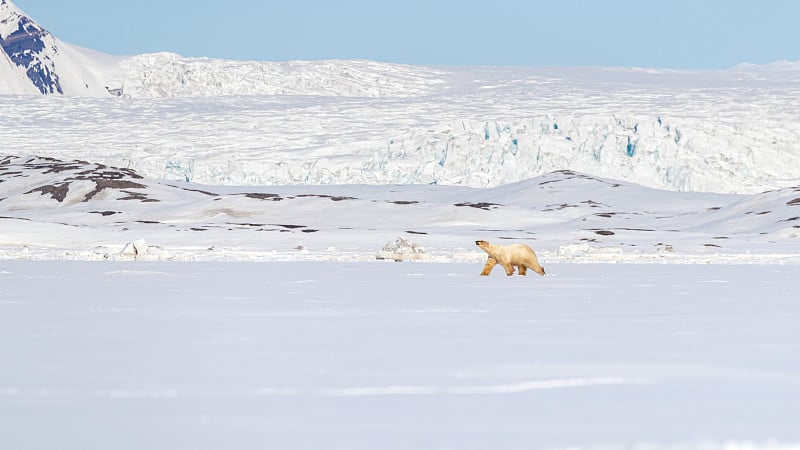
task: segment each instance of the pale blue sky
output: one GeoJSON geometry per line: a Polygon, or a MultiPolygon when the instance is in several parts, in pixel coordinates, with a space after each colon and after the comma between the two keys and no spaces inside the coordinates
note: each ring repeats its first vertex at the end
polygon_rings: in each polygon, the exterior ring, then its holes
{"type": "Polygon", "coordinates": [[[412,64],[545,66],[570,65],[659,67],[681,69],[728,68],[742,62],[761,64],[781,60],[800,61],[800,0],[548,0],[496,0],[492,1],[454,0],[351,0],[335,1],[313,0],[135,0],[11,0],[61,40],[109,53],[123,55],[169,50],[183,55],[278,61],[298,59],[366,59],[412,64]]]}

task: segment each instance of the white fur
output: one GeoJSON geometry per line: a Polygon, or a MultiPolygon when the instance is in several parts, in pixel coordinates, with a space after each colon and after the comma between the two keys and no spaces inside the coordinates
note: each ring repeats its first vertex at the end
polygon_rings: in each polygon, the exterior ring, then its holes
{"type": "Polygon", "coordinates": [[[475,244],[489,255],[481,275],[487,276],[496,264],[500,264],[505,270],[507,275],[512,276],[516,265],[519,275],[526,275],[527,268],[533,270],[541,275],[545,275],[545,271],[539,263],[535,252],[528,246],[524,244],[515,244],[504,246],[491,244],[487,241],[479,240],[475,244]]]}

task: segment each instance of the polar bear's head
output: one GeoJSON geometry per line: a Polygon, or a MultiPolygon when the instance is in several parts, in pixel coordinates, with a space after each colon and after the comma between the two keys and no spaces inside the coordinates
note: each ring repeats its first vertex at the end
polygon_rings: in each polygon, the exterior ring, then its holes
{"type": "Polygon", "coordinates": [[[475,243],[476,245],[485,251],[489,251],[488,250],[491,245],[489,242],[482,240],[476,240],[475,243]]]}

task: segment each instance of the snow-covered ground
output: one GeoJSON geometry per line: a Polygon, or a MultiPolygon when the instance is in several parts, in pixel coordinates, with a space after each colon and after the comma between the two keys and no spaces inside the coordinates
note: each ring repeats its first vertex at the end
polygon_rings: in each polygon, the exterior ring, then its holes
{"type": "Polygon", "coordinates": [[[800,275],[800,186],[749,195],[664,191],[565,170],[493,188],[426,185],[264,186],[225,187],[146,178],[135,171],[75,160],[3,156],[0,169],[0,448],[20,449],[320,449],[800,449],[800,392],[796,281],[800,275]],[[473,245],[476,238],[498,243],[525,242],[536,248],[548,276],[507,277],[498,269],[489,277],[478,276],[486,256],[473,245]]]}
{"type": "Polygon", "coordinates": [[[419,67],[366,61],[262,62],[185,58],[169,53],[115,57],[62,43],[7,0],[0,0],[0,449],[522,449],[800,449],[800,357],[796,282],[800,274],[800,65],[790,62],[703,72],[616,68],[419,67]],[[487,256],[473,244],[477,240],[532,245],[548,276],[478,276],[487,256]]]}
{"type": "Polygon", "coordinates": [[[751,265],[547,264],[548,277],[477,276],[480,264],[296,262],[292,263],[62,262],[2,261],[0,267],[0,447],[10,449],[419,449],[800,449],[800,308],[797,301],[798,266],[751,265]]]}

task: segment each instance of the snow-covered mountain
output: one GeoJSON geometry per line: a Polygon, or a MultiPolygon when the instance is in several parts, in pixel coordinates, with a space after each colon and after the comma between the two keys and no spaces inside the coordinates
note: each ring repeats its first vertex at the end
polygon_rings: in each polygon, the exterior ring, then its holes
{"type": "Polygon", "coordinates": [[[0,94],[60,94],[76,96],[97,96],[110,95],[103,81],[115,58],[102,55],[67,44],[59,40],[19,9],[9,0],[0,0],[0,94]]]}

